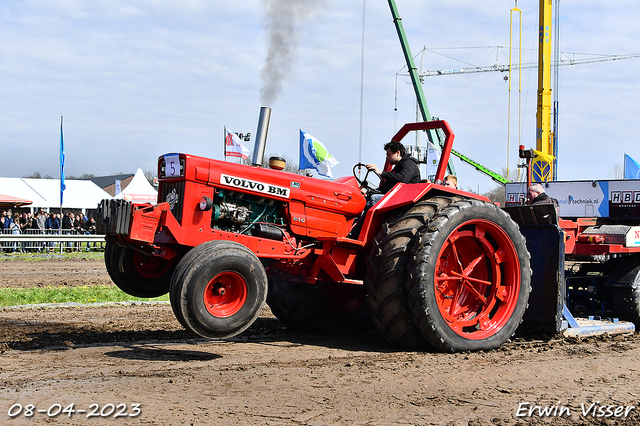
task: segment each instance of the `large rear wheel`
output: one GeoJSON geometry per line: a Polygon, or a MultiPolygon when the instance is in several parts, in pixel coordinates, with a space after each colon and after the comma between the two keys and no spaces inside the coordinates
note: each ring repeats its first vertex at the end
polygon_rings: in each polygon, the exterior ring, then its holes
{"type": "Polygon", "coordinates": [[[267,302],[273,314],[289,328],[296,331],[318,333],[358,332],[373,329],[373,324],[368,310],[365,304],[365,291],[363,286],[328,282],[320,282],[313,284],[294,282],[286,275],[274,275],[269,275],[269,288],[267,302]]]}
{"type": "Polygon", "coordinates": [[[255,254],[245,247],[237,243],[226,241],[210,241],[193,248],[178,266],[172,278],[170,295],[172,307],[177,318],[187,329],[203,337],[218,338],[227,338],[239,334],[250,326],[259,315],[265,303],[267,292],[267,277],[263,266],[255,254]]]}
{"type": "Polygon", "coordinates": [[[169,291],[170,281],[175,265],[173,261],[147,255],[127,247],[123,247],[111,242],[106,242],[105,253],[105,267],[116,286],[126,293],[136,297],[147,298],[157,297],[165,294],[169,291]]]}
{"type": "Polygon", "coordinates": [[[461,200],[442,209],[431,221],[413,247],[415,255],[410,267],[413,278],[411,285],[411,294],[413,315],[424,337],[437,349],[449,351],[470,351],[495,349],[511,337],[520,323],[528,303],[531,276],[529,256],[524,239],[515,223],[494,204],[473,200],[461,200]]]}
{"type": "Polygon", "coordinates": [[[373,321],[388,341],[407,349],[416,349],[425,343],[418,328],[412,318],[407,289],[410,280],[407,267],[412,254],[411,248],[416,240],[419,231],[440,208],[454,201],[452,197],[434,197],[428,200],[419,202],[382,223],[381,228],[373,241],[372,248],[367,260],[368,264],[365,286],[367,291],[367,302],[372,314],[373,321]]]}

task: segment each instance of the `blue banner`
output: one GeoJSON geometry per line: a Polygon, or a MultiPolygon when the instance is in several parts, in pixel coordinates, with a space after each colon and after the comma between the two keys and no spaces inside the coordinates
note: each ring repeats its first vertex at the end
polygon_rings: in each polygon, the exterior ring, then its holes
{"type": "Polygon", "coordinates": [[[65,159],[64,147],[63,136],[63,118],[61,115],[60,136],[60,205],[62,208],[63,200],[63,193],[66,188],[65,181],[64,167],[65,159]]]}
{"type": "Polygon", "coordinates": [[[640,165],[628,155],[625,153],[624,162],[624,179],[640,179],[640,165]]]}

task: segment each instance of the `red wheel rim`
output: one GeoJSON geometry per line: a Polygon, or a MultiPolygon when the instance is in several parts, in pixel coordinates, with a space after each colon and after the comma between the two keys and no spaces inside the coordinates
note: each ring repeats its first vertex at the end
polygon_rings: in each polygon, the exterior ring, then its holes
{"type": "Polygon", "coordinates": [[[239,274],[235,272],[225,271],[215,276],[207,285],[204,291],[204,301],[206,309],[214,316],[223,318],[231,316],[237,313],[243,306],[247,298],[248,289],[245,279],[239,274]]]}
{"type": "Polygon", "coordinates": [[[171,261],[155,256],[148,256],[136,251],[133,253],[133,260],[136,270],[143,276],[147,278],[156,278],[161,276],[167,272],[171,265],[171,261]]]}
{"type": "Polygon", "coordinates": [[[520,291],[520,265],[517,252],[509,236],[496,224],[488,220],[476,219],[463,223],[450,234],[438,255],[434,280],[435,294],[439,312],[452,330],[466,338],[476,340],[484,339],[496,334],[510,319],[517,305],[520,291]]]}

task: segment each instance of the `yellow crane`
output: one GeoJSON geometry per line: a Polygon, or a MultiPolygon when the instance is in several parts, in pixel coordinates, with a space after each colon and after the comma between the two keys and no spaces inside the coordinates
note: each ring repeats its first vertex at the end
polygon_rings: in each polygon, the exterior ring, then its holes
{"type": "MultiPolygon", "coordinates": [[[[420,72],[419,79],[430,76],[436,76],[496,71],[507,72],[519,69],[538,67],[538,73],[537,110],[536,115],[536,146],[530,172],[532,180],[536,182],[556,180],[557,148],[557,128],[558,110],[557,93],[555,94],[555,100],[552,105],[552,92],[551,67],[555,67],[555,86],[557,92],[558,70],[559,65],[574,65],[598,62],[629,59],[640,57],[640,54],[616,55],[593,55],[588,59],[559,58],[559,0],[555,0],[556,11],[555,34],[555,52],[552,56],[552,9],[554,0],[539,0],[539,19],[538,62],[533,63],[517,64],[500,65],[497,63],[498,51],[502,46],[496,46],[496,61],[495,65],[448,69],[428,70],[420,72]],[[555,121],[553,127],[551,121],[552,115],[555,121]]],[[[516,6],[512,11],[520,12],[516,1],[516,6]]],[[[425,47],[422,51],[432,51],[425,47]]]]}
{"type": "Polygon", "coordinates": [[[552,180],[553,176],[554,149],[553,136],[551,130],[551,102],[552,98],[551,77],[552,51],[551,36],[552,14],[552,0],[540,0],[539,27],[538,76],[537,108],[536,119],[536,150],[532,165],[532,181],[539,182],[552,180]]]}

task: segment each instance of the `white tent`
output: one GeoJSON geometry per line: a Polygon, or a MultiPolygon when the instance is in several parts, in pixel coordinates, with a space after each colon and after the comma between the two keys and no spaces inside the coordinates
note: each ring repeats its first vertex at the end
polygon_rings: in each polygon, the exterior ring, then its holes
{"type": "MultiPolygon", "coordinates": [[[[0,187],[3,194],[9,195],[33,201],[29,207],[51,209],[60,207],[60,179],[9,178],[0,178],[0,187]]],[[[63,208],[72,209],[96,209],[99,203],[103,199],[110,199],[112,198],[108,193],[91,181],[87,180],[65,180],[66,187],[63,198],[63,208]]]]}
{"type": "Polygon", "coordinates": [[[142,203],[150,203],[155,204],[157,201],[157,192],[144,176],[142,169],[138,168],[133,178],[127,186],[122,190],[120,194],[118,194],[113,198],[120,199],[124,199],[131,202],[142,203]]]}

